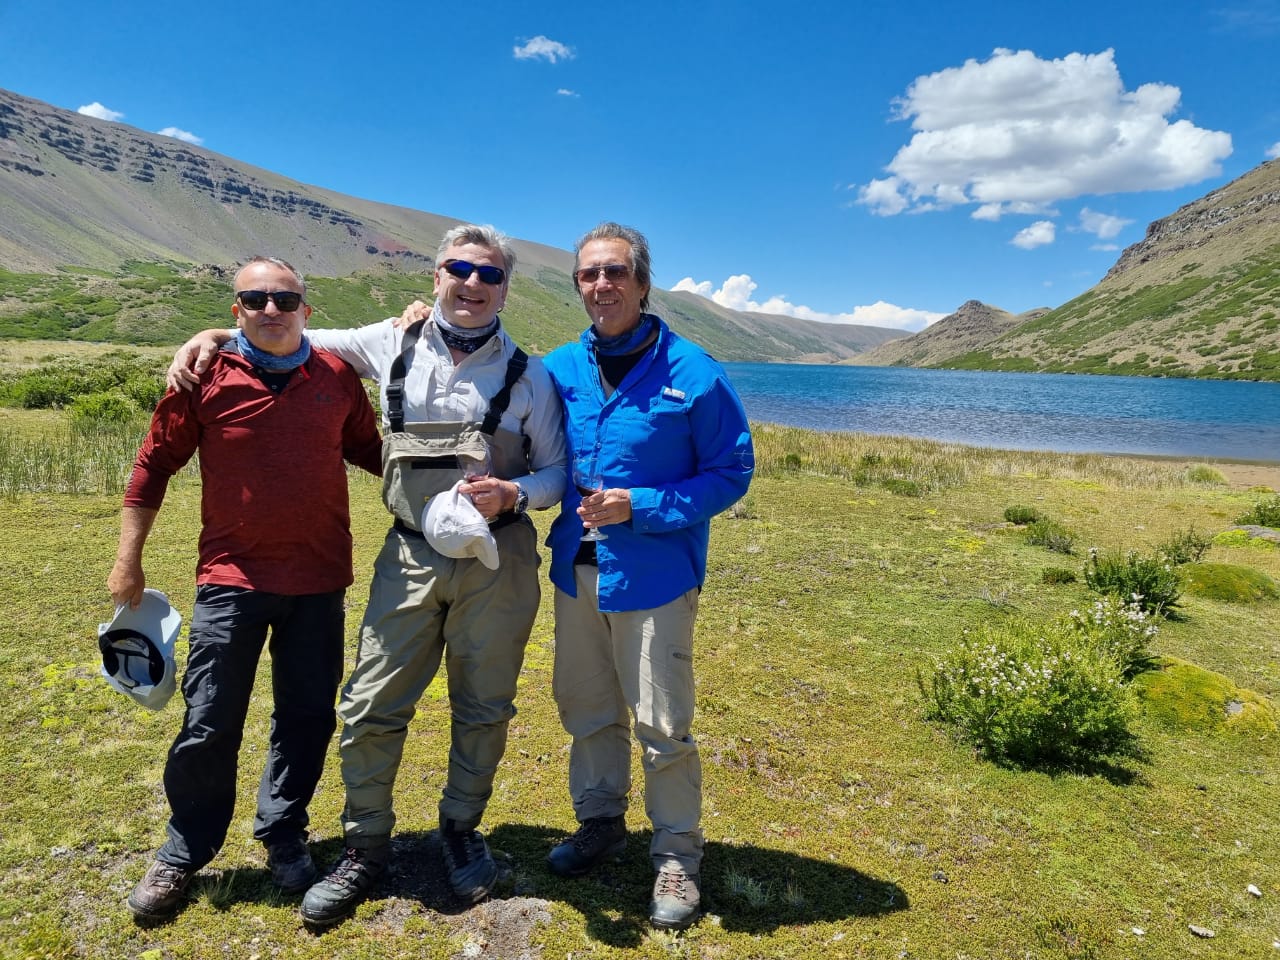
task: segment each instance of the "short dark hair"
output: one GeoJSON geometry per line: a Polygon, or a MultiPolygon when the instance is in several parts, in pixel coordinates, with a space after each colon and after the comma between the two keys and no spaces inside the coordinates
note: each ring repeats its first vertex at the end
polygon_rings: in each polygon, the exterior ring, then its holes
{"type": "Polygon", "coordinates": [[[642,312],[648,310],[651,285],[651,258],[648,242],[644,235],[635,228],[610,221],[605,221],[593,228],[581,237],[575,245],[575,257],[573,271],[573,280],[575,288],[581,296],[577,276],[581,249],[588,243],[597,240],[621,239],[630,245],[632,262],[630,266],[636,279],[646,290],[640,304],[642,312]]]}

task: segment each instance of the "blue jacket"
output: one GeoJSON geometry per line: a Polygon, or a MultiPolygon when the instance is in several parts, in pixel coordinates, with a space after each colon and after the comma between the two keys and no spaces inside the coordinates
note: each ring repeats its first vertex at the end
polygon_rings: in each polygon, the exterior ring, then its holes
{"type": "MultiPolygon", "coordinates": [[[[570,466],[579,450],[596,449],[605,487],[630,489],[632,520],[600,528],[609,538],[596,544],[599,572],[599,609],[607,613],[656,608],[704,582],[711,519],[745,495],[754,469],[754,451],[745,412],[722,367],[696,345],[676,334],[659,318],[659,336],[607,401],[588,334],[551,352],[544,361],[563,403],[570,466]]],[[[584,530],[576,511],[582,499],[571,481],[546,541],[552,552],[551,581],[560,589],[576,597],[573,563],[584,530]]]]}

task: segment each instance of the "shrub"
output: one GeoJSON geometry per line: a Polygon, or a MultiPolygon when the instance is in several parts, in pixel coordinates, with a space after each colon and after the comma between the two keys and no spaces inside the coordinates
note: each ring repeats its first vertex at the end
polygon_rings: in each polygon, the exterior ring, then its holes
{"type": "Polygon", "coordinates": [[[1033,545],[1043,546],[1052,551],[1070,555],[1073,551],[1074,540],[1071,534],[1063,527],[1054,521],[1044,518],[1040,518],[1027,525],[1026,530],[1027,542],[1033,545]]]}
{"type": "Polygon", "coordinates": [[[1011,505],[1005,509],[1003,516],[1005,521],[1016,525],[1023,526],[1041,519],[1039,512],[1033,507],[1022,505],[1011,505]]]}
{"type": "Polygon", "coordinates": [[[1156,658],[1148,648],[1149,642],[1156,636],[1158,629],[1148,613],[1138,603],[1110,594],[1098,600],[1085,612],[1071,611],[1067,624],[1084,642],[1115,661],[1123,677],[1127,679],[1152,667],[1156,658]]]}
{"type": "Polygon", "coordinates": [[[1078,578],[1074,572],[1068,569],[1056,567],[1047,567],[1042,570],[1041,578],[1041,582],[1047,585],[1068,584],[1076,582],[1078,578]]]}
{"type": "Polygon", "coordinates": [[[136,418],[139,413],[138,404],[128,396],[114,391],[79,396],[73,400],[68,409],[72,424],[81,424],[86,421],[102,421],[121,424],[128,423],[136,418]]]}
{"type": "Polygon", "coordinates": [[[1074,632],[1058,627],[1043,632],[1026,623],[983,628],[977,636],[967,634],[937,663],[930,679],[916,677],[932,718],[955,725],[959,733],[991,760],[1026,765],[1084,764],[1110,754],[1130,752],[1134,742],[1128,726],[1134,710],[1131,694],[1122,683],[1120,670],[1114,661],[1074,632]]]}
{"type": "Polygon", "coordinates": [[[1162,555],[1144,556],[1136,552],[1100,554],[1096,548],[1091,548],[1084,570],[1084,578],[1088,587],[1098,593],[1118,595],[1138,604],[1145,613],[1167,616],[1177,607],[1182,588],[1181,579],[1173,564],[1162,555]]]}
{"type": "Polygon", "coordinates": [[[1227,481],[1224,475],[1213,467],[1203,464],[1192,464],[1185,471],[1185,479],[1191,483],[1205,485],[1225,485],[1227,481]]]}
{"type": "Polygon", "coordinates": [[[1253,525],[1280,528],[1280,494],[1258,502],[1250,511],[1234,520],[1236,524],[1253,525]]]}
{"type": "Polygon", "coordinates": [[[799,470],[801,466],[801,458],[799,454],[794,452],[788,452],[783,459],[783,467],[788,470],[799,470]]]}
{"type": "Polygon", "coordinates": [[[881,486],[885,489],[900,496],[913,497],[919,497],[924,495],[925,491],[922,485],[915,480],[891,477],[881,480],[881,486]]]}
{"type": "Polygon", "coordinates": [[[1176,566],[1200,561],[1213,543],[1211,536],[1199,533],[1194,526],[1185,531],[1175,534],[1158,548],[1158,553],[1162,554],[1176,566]]]}

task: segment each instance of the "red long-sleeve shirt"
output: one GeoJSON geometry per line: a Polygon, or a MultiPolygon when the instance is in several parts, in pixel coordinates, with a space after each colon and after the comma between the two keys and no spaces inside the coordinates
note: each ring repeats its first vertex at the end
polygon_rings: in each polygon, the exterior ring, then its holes
{"type": "Polygon", "coordinates": [[[346,363],[321,350],[313,350],[308,360],[276,395],[255,375],[249,362],[233,352],[218,353],[197,389],[168,392],[156,407],[148,434],[139,451],[123,502],[126,507],[160,508],[170,477],[198,451],[203,485],[197,583],[235,586],[287,595],[327,592],[351,585],[353,577],[348,491],[344,459],[374,474],[381,475],[381,441],[371,405],[356,374],[346,363]]]}

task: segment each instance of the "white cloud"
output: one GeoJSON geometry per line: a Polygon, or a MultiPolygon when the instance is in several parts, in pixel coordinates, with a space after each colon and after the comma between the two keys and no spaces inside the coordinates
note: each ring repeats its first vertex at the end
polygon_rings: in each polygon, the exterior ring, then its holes
{"type": "Polygon", "coordinates": [[[514,47],[513,52],[516,59],[533,59],[542,58],[553,64],[562,59],[572,59],[574,55],[571,48],[561,43],[539,35],[518,46],[514,47]]]}
{"type": "Polygon", "coordinates": [[[124,118],[126,114],[106,107],[99,102],[96,101],[90,104],[81,106],[76,110],[78,114],[84,115],[107,121],[116,122],[124,118]]]}
{"type": "Polygon", "coordinates": [[[1270,159],[1275,159],[1280,158],[1280,142],[1277,142],[1266,150],[1265,155],[1270,159]]]}
{"type": "Polygon", "coordinates": [[[694,281],[692,277],[683,278],[670,289],[674,291],[684,291],[696,294],[733,310],[781,315],[820,322],[866,325],[906,330],[916,332],[943,318],[945,314],[900,307],[883,301],[853,308],[852,312],[836,314],[825,313],[788,302],[784,295],[771,297],[763,302],[756,302],[751,298],[758,286],[748,274],[730,276],[717,291],[711,281],[694,281]]]}
{"type": "Polygon", "coordinates": [[[170,137],[195,145],[201,145],[204,140],[194,134],[176,127],[170,126],[157,131],[159,135],[170,137]]]}
{"type": "Polygon", "coordinates": [[[1125,226],[1134,221],[1099,213],[1085,207],[1079,212],[1080,228],[1086,232],[1095,234],[1100,240],[1107,240],[1115,238],[1125,226]]]}
{"type": "Polygon", "coordinates": [[[1180,102],[1179,88],[1154,82],[1126,91],[1110,49],[1097,54],[1072,53],[1058,60],[1042,60],[1032,52],[997,49],[986,62],[972,61],[915,79],[895,105],[898,119],[909,119],[915,132],[887,166],[888,177],[872,181],[860,190],[858,200],[880,215],[938,209],[968,203],[979,204],[979,219],[994,219],[1024,203],[1039,207],[1082,195],[1173,188],[1194,183],[1222,172],[1219,162],[1233,151],[1230,134],[1198,128],[1188,120],[1168,121],[1180,102]]]}
{"type": "Polygon", "coordinates": [[[1109,243],[1093,244],[1090,249],[1094,251],[1105,252],[1113,252],[1119,250],[1120,248],[1119,244],[1109,243]]]}
{"type": "Polygon", "coordinates": [[[580,96],[578,93],[570,89],[564,88],[559,88],[556,95],[573,98],[579,98],[580,96]]]}
{"type": "Polygon", "coordinates": [[[1053,243],[1056,235],[1055,225],[1052,221],[1042,220],[1034,223],[1018,232],[1010,242],[1019,248],[1028,250],[1053,243]]]}
{"type": "Polygon", "coordinates": [[[974,219],[988,221],[997,221],[1004,215],[1011,214],[1049,216],[1056,216],[1058,211],[1045,204],[1025,202],[1015,202],[1011,203],[989,203],[980,205],[970,216],[974,219]]]}

